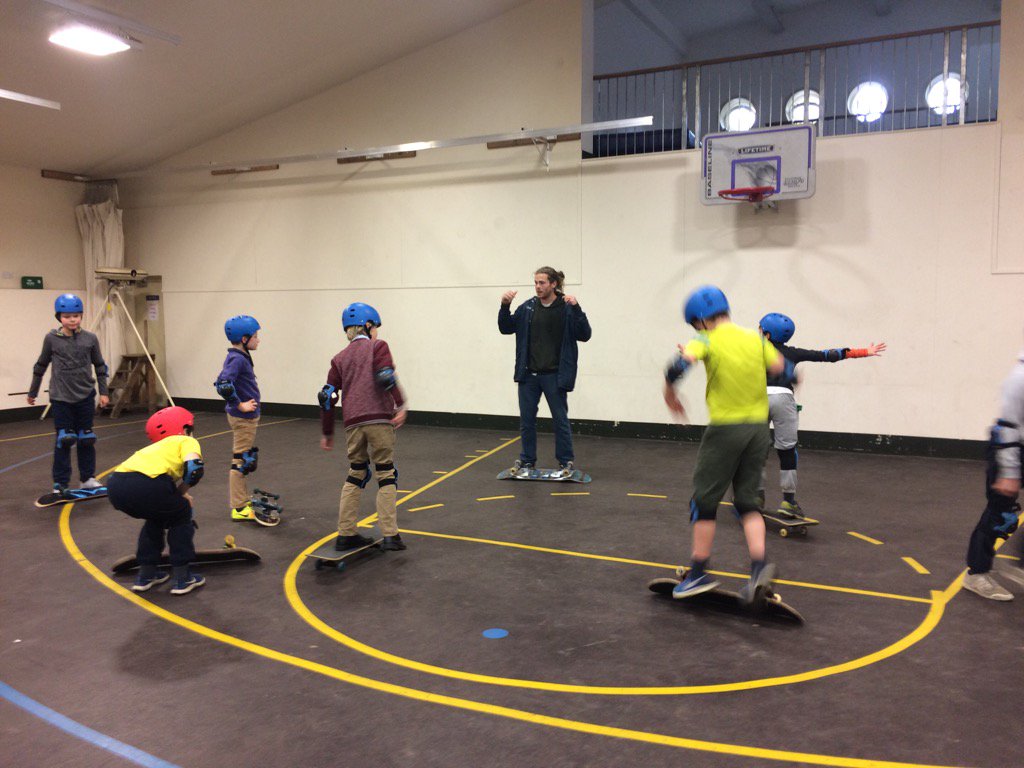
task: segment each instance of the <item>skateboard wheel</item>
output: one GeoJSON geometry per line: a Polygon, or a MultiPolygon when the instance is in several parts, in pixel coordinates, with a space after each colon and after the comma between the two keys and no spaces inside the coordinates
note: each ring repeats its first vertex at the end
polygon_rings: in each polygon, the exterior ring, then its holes
{"type": "Polygon", "coordinates": [[[784,527],[779,530],[779,535],[784,538],[788,536],[789,532],[787,528],[784,527]]]}
{"type": "Polygon", "coordinates": [[[799,531],[800,535],[805,536],[807,535],[808,531],[807,527],[802,525],[799,529],[799,531]]]}
{"type": "Polygon", "coordinates": [[[339,572],[344,570],[346,565],[344,561],[339,561],[336,567],[339,572]]]}
{"type": "Polygon", "coordinates": [[[233,535],[230,534],[225,537],[224,544],[225,548],[235,548],[236,546],[235,539],[233,535]]]}
{"type": "Polygon", "coordinates": [[[324,567],[324,561],[320,560],[319,560],[315,563],[314,567],[316,571],[321,571],[324,567]]]}

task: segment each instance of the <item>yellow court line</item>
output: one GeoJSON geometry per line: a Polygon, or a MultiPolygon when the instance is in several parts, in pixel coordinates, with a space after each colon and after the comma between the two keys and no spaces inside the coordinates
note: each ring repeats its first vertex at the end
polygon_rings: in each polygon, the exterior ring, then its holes
{"type": "Polygon", "coordinates": [[[922,575],[930,575],[930,572],[926,568],[913,558],[908,556],[901,558],[912,568],[918,573],[922,575]]]}
{"type": "Polygon", "coordinates": [[[432,472],[432,474],[439,475],[447,475],[449,471],[445,470],[437,470],[432,472]]]}
{"type": "MultiPolygon", "coordinates": [[[[53,437],[54,431],[10,438],[0,439],[0,443],[17,441],[42,437],[53,437]]],[[[144,423],[147,420],[134,420],[136,421],[122,422],[114,424],[94,425],[93,430],[107,429],[115,427],[144,423]]]]}
{"type": "MultiPolygon", "coordinates": [[[[381,692],[416,700],[569,731],[705,752],[845,768],[950,768],[946,766],[872,760],[770,749],[694,739],[620,728],[581,721],[577,721],[409,688],[355,675],[346,671],[280,652],[215,630],[161,608],[119,585],[103,573],[81,553],[70,533],[70,514],[74,502],[62,506],[59,522],[61,539],[72,558],[95,579],[116,594],[160,618],[203,636],[260,656],[334,679],[381,692]]],[[[308,546],[293,562],[285,578],[286,597],[289,589],[289,579],[294,590],[294,573],[300,561],[317,547],[330,540],[333,533],[308,546]]],[[[945,603],[958,592],[963,574],[942,595],[945,603]]],[[[410,493],[412,497],[438,484],[443,478],[434,481],[410,493]]],[[[496,452],[519,439],[515,438],[490,452],[496,452]]],[[[460,471],[474,462],[470,462],[452,473],[460,471]]]]}
{"type": "Polygon", "coordinates": [[[639,493],[627,493],[626,495],[630,497],[652,498],[655,499],[668,499],[668,495],[662,495],[639,493]]]}
{"type": "Polygon", "coordinates": [[[884,542],[878,540],[856,532],[852,531],[847,531],[848,535],[850,535],[854,537],[875,545],[882,545],[884,542]]]}
{"type": "MultiPolygon", "coordinates": [[[[78,548],[70,532],[70,512],[74,504],[63,505],[59,522],[61,539],[72,558],[94,579],[117,595],[155,616],[208,639],[228,645],[264,658],[360,687],[413,700],[569,731],[703,752],[843,768],[952,768],[947,766],[884,761],[820,754],[795,752],[681,737],[571,720],[393,684],[365,677],[251,642],[203,625],[162,608],[121,586],[99,570],[78,548]]],[[[331,537],[326,537],[300,553],[300,559],[331,537]]]]}
{"type": "Polygon", "coordinates": [[[411,490],[405,490],[400,489],[396,490],[396,493],[401,494],[406,494],[411,493],[411,490]]]}
{"type": "MultiPolygon", "coordinates": [[[[698,695],[748,690],[807,682],[859,669],[899,654],[929,634],[942,617],[947,600],[942,599],[941,593],[932,590],[930,600],[924,600],[929,606],[928,612],[918,626],[908,634],[886,647],[861,657],[830,666],[789,675],[716,684],[669,686],[606,686],[567,684],[547,681],[499,677],[436,666],[391,654],[358,641],[322,621],[304,603],[298,593],[296,578],[299,566],[305,560],[305,554],[331,537],[325,538],[294,559],[285,574],[285,593],[289,603],[298,615],[312,627],[331,639],[368,656],[400,666],[443,677],[499,686],[578,694],[628,696],[667,695],[698,695]]],[[[440,538],[457,538],[450,536],[403,530],[402,532],[436,536],[440,538]]]]}
{"type": "Polygon", "coordinates": [[[1009,555],[997,554],[996,557],[1001,559],[1005,559],[1017,561],[1020,561],[1020,557],[1009,555]]]}
{"type": "Polygon", "coordinates": [[[409,510],[405,510],[409,512],[414,512],[423,511],[436,508],[440,508],[446,506],[442,503],[438,503],[436,504],[430,505],[408,509],[409,510]]]}
{"type": "MultiPolygon", "coordinates": [[[[258,425],[258,428],[268,427],[292,422],[301,420],[299,417],[287,419],[274,422],[262,423],[258,425]]],[[[214,437],[230,434],[234,431],[229,429],[218,432],[196,437],[197,440],[203,440],[214,437]]]]}
{"type": "Polygon", "coordinates": [[[480,497],[475,500],[479,502],[508,499],[513,499],[516,497],[513,495],[502,495],[500,496],[480,497]]]}
{"type": "Polygon", "coordinates": [[[553,492],[549,495],[556,496],[589,496],[591,492],[553,492]]]}

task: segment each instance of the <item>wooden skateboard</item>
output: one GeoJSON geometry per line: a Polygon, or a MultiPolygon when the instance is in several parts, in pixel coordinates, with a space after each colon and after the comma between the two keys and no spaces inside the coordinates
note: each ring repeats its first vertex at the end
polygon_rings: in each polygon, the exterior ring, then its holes
{"type": "Polygon", "coordinates": [[[46,494],[38,498],[35,502],[35,506],[39,508],[54,506],[66,503],[84,501],[97,498],[103,498],[107,496],[107,488],[104,486],[92,489],[68,489],[63,494],[53,493],[46,494]]]}
{"type": "Polygon", "coordinates": [[[797,517],[778,511],[763,511],[762,515],[765,520],[777,527],[780,537],[787,537],[794,534],[802,536],[806,536],[808,527],[820,524],[819,520],[803,517],[797,517]]]}
{"type": "MultiPolygon", "coordinates": [[[[718,588],[673,602],[693,606],[708,607],[726,612],[752,614],[774,620],[801,624],[805,621],[799,612],[781,600],[779,594],[770,589],[760,607],[746,605],[738,592],[718,588]]],[[[677,578],[659,578],[651,581],[647,586],[652,592],[671,598],[673,589],[681,582],[677,578]]]]}
{"type": "Polygon", "coordinates": [[[333,567],[340,571],[345,569],[346,559],[353,555],[371,550],[382,552],[381,545],[383,538],[375,538],[371,543],[344,550],[337,550],[333,540],[307,554],[306,556],[315,559],[314,569],[319,571],[326,567],[333,567]]]}
{"type": "Polygon", "coordinates": [[[513,469],[507,469],[499,473],[496,479],[501,480],[536,481],[559,482],[570,482],[583,484],[592,482],[591,476],[579,470],[575,470],[567,477],[557,476],[562,470],[554,469],[534,469],[530,470],[529,475],[524,477],[515,476],[513,469]]]}

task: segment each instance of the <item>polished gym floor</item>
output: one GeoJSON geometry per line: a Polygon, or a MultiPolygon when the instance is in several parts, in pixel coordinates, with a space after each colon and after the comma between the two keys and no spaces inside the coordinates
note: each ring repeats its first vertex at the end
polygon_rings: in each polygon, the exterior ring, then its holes
{"type": "MultiPolygon", "coordinates": [[[[39,510],[32,503],[50,484],[51,423],[34,421],[0,425],[0,620],[0,763],[13,766],[532,766],[1021,765],[1014,715],[1024,680],[1024,594],[1012,603],[993,603],[958,589],[967,539],[984,503],[982,462],[801,451],[799,501],[821,524],[802,536],[769,535],[769,557],[779,565],[778,592],[806,618],[802,625],[658,597],[646,585],[689,560],[688,507],[696,444],[578,436],[577,463],[595,479],[586,485],[495,480],[519,454],[515,433],[406,426],[398,433],[399,521],[408,549],[356,558],[343,570],[317,570],[305,554],[333,535],[346,461],[343,451],[321,452],[317,420],[264,417],[259,433],[260,465],[249,485],[282,494],[283,523],[274,529],[230,521],[226,505],[230,434],[222,414],[198,414],[196,424],[208,470],[196,490],[197,548],[220,548],[227,534],[262,554],[262,562],[205,566],[206,586],[186,596],[171,596],[167,583],[141,595],[128,591],[132,576],[112,576],[109,565],[133,551],[139,525],[101,499],[39,510]]],[[[99,468],[106,472],[145,443],[142,415],[97,421],[99,468]]],[[[723,505],[711,564],[727,587],[738,588],[749,567],[739,528],[723,505]]],[[[540,435],[541,464],[553,465],[553,437],[540,435]]],[[[775,455],[769,458],[769,503],[778,503],[775,455]]],[[[1001,549],[999,564],[1011,564],[1019,549],[1014,539],[1001,549]]],[[[372,526],[372,482],[363,497],[363,518],[372,526]]]]}

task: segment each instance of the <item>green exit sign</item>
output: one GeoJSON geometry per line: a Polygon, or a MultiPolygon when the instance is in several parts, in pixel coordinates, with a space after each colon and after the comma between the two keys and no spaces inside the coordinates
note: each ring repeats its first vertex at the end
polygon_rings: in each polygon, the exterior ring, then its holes
{"type": "Polygon", "coordinates": [[[21,289],[43,289],[43,280],[42,276],[21,276],[21,289]]]}

